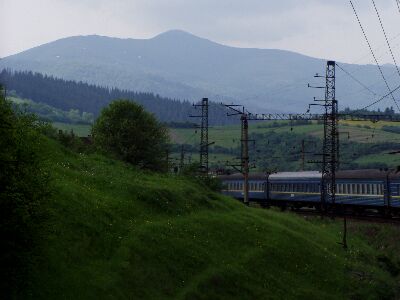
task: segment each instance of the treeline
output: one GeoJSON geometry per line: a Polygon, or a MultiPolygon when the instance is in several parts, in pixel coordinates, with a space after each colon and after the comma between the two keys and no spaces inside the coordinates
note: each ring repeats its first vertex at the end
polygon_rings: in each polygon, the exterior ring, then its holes
{"type": "MultiPolygon", "coordinates": [[[[27,98],[39,103],[44,103],[59,109],[66,111],[73,109],[98,115],[103,107],[107,106],[112,100],[119,99],[127,99],[132,100],[141,105],[148,111],[154,114],[160,122],[192,122],[195,120],[188,116],[198,114],[190,102],[167,98],[151,93],[139,92],[103,87],[85,83],[66,80],[28,71],[12,71],[4,68],[0,73],[0,83],[4,85],[8,90],[15,90],[18,96],[23,98],[27,98]]],[[[218,104],[211,102],[209,110],[209,123],[212,125],[221,125],[236,123],[235,119],[226,117],[226,109],[218,104]]]]}
{"type": "MultiPolygon", "coordinates": [[[[255,146],[250,146],[250,155],[256,164],[259,170],[268,171],[297,171],[302,169],[302,143],[304,140],[304,170],[317,170],[322,167],[317,164],[308,162],[321,160],[322,146],[322,139],[304,134],[299,134],[286,132],[286,133],[270,131],[266,133],[252,133],[249,138],[255,141],[255,146]]],[[[379,143],[368,143],[348,142],[340,144],[340,169],[354,169],[385,168],[390,166],[385,163],[373,161],[360,163],[355,161],[362,157],[373,154],[379,154],[385,151],[391,151],[398,148],[399,144],[391,142],[379,143]]],[[[239,152],[239,148],[234,152],[239,152]]]]}
{"type": "Polygon", "coordinates": [[[382,110],[379,108],[376,110],[360,109],[362,110],[353,110],[347,107],[342,111],[341,111],[338,113],[350,114],[354,113],[362,115],[390,115],[394,116],[395,115],[399,115],[399,113],[396,113],[393,107],[387,107],[383,110],[382,110]]]}

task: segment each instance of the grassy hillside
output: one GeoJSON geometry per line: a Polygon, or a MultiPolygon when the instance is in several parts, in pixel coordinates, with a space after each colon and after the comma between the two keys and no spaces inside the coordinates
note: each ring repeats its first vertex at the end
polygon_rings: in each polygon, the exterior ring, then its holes
{"type": "Polygon", "coordinates": [[[53,176],[54,192],[50,204],[50,217],[47,221],[43,240],[34,269],[33,284],[29,297],[45,299],[255,299],[382,299],[394,297],[396,278],[379,263],[377,250],[356,236],[351,236],[349,249],[346,253],[337,243],[340,239],[339,227],[333,223],[310,222],[291,214],[246,207],[232,199],[217,194],[187,179],[143,172],[119,162],[97,155],[74,154],[52,141],[46,145],[53,176]]]}
{"type": "MultiPolygon", "coordinates": [[[[351,147],[344,145],[358,143],[363,144],[367,149],[369,144],[390,143],[400,143],[400,134],[383,130],[383,126],[393,126],[397,123],[383,122],[374,123],[367,122],[343,121],[339,129],[341,135],[342,155],[346,149],[348,155],[352,156],[351,147]]],[[[214,126],[209,129],[209,141],[215,142],[215,145],[211,146],[209,160],[211,166],[224,166],[228,160],[231,163],[235,162],[240,152],[237,147],[240,147],[240,125],[230,125],[228,126],[214,126]],[[236,154],[228,153],[216,153],[213,147],[223,147],[227,149],[237,149],[236,154]]],[[[284,134],[290,133],[293,138],[297,135],[305,135],[314,138],[322,138],[323,132],[323,126],[314,123],[309,125],[293,126],[292,128],[288,125],[281,124],[286,122],[276,122],[280,127],[271,127],[272,122],[252,122],[249,128],[250,135],[271,133],[284,134]]],[[[378,150],[372,153],[358,153],[356,157],[352,157],[343,162],[351,162],[372,167],[376,167],[380,164],[385,164],[392,167],[399,165],[399,160],[396,155],[389,155],[388,152],[398,150],[395,146],[385,151],[378,150]]],[[[200,132],[198,129],[184,128],[170,128],[170,134],[172,143],[179,144],[185,144],[197,147],[200,139],[200,132]]],[[[54,126],[60,129],[68,131],[72,130],[79,136],[87,136],[90,132],[90,125],[77,125],[61,123],[54,123],[54,126]]],[[[198,150],[194,149],[186,149],[185,158],[185,163],[198,160],[198,150]]],[[[265,141],[256,139],[255,146],[250,142],[250,150],[257,150],[260,154],[264,153],[264,149],[262,145],[265,141]]],[[[268,163],[261,157],[257,157],[257,167],[261,168],[261,165],[268,163]]],[[[298,161],[296,167],[300,166],[300,145],[296,150],[291,150],[299,152],[295,156],[298,161]]],[[[180,153],[175,151],[171,156],[175,158],[174,162],[178,164],[180,153]]],[[[307,148],[312,148],[312,144],[307,143],[307,148]]],[[[279,145],[270,145],[269,148],[275,148],[279,145]]],[[[311,155],[307,160],[314,159],[311,155]]],[[[284,161],[288,161],[287,156],[284,161]]],[[[306,149],[307,152],[312,150],[306,149]]]]}

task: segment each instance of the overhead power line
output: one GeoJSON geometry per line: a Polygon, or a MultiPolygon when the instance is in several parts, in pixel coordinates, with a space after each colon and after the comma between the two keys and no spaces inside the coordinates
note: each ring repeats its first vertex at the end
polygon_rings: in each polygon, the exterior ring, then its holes
{"type": "Polygon", "coordinates": [[[378,18],[384,35],[390,52],[394,63],[398,74],[400,77],[400,71],[395,58],[393,52],[386,34],[386,32],[383,25],[382,20],[379,13],[374,0],[372,0],[372,2],[373,4],[378,18]]]}
{"type": "Polygon", "coordinates": [[[367,109],[372,106],[378,103],[383,100],[387,97],[391,95],[395,92],[400,89],[400,85],[398,86],[387,94],[383,96],[374,102],[362,108],[357,110],[350,114],[355,114],[357,112],[367,109]]]}
{"type": "Polygon", "coordinates": [[[349,72],[347,71],[342,67],[336,63],[336,66],[340,69],[351,78],[358,83],[372,94],[375,96],[379,96],[378,94],[373,91],[367,86],[359,80],[349,72]]]}
{"type": "MultiPolygon", "coordinates": [[[[389,94],[392,98],[398,110],[400,111],[400,108],[396,100],[395,99],[387,81],[375,55],[371,45],[368,39],[364,29],[359,18],[356,10],[352,2],[353,1],[350,1],[351,7],[352,5],[353,10],[358,22],[363,34],[366,41],[373,57],[377,66],[386,85],[389,92],[389,94]]],[[[378,100],[376,103],[379,102],[378,100]]]]}

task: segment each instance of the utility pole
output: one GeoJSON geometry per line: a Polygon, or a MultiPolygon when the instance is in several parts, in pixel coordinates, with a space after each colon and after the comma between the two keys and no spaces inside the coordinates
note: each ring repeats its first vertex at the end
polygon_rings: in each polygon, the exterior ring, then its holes
{"type": "Polygon", "coordinates": [[[241,115],[241,157],[242,171],[244,178],[244,203],[247,204],[249,203],[249,161],[248,140],[249,142],[248,135],[248,117],[246,113],[245,113],[241,115]]]}
{"type": "Polygon", "coordinates": [[[305,143],[304,139],[302,139],[301,144],[301,162],[302,160],[301,166],[301,170],[304,171],[305,169],[305,143]]]}
{"type": "Polygon", "coordinates": [[[322,100],[318,100],[314,98],[314,101],[324,103],[322,104],[309,104],[312,105],[322,106],[324,109],[324,114],[322,115],[324,136],[323,137],[323,147],[321,155],[323,160],[318,163],[322,163],[322,173],[321,196],[321,207],[324,212],[327,213],[330,207],[334,209],[336,200],[336,171],[338,167],[339,140],[338,125],[339,114],[338,113],[338,104],[335,95],[335,61],[327,61],[326,68],[326,73],[324,77],[317,74],[313,77],[320,77],[325,78],[325,86],[321,87],[315,87],[308,85],[309,87],[325,89],[325,98],[322,100]]]}
{"type": "Polygon", "coordinates": [[[185,156],[184,149],[184,145],[181,145],[181,151],[180,158],[179,171],[182,172],[184,167],[184,160],[185,156]]]}
{"type": "Polygon", "coordinates": [[[246,205],[250,204],[249,203],[249,168],[250,170],[249,163],[249,149],[248,144],[249,140],[248,135],[248,126],[249,114],[245,110],[243,106],[239,105],[223,105],[234,112],[232,113],[227,113],[228,116],[241,115],[241,156],[239,165],[230,165],[243,174],[244,179],[243,190],[243,200],[246,205]],[[241,108],[235,108],[237,107],[242,107],[241,108]]]}
{"type": "Polygon", "coordinates": [[[200,129],[201,127],[200,144],[200,152],[199,150],[200,158],[200,173],[204,176],[208,176],[209,169],[208,158],[208,149],[211,144],[214,144],[208,142],[208,113],[209,109],[208,102],[208,98],[203,98],[200,104],[196,104],[192,105],[197,108],[197,107],[201,107],[201,115],[189,116],[192,117],[201,118],[201,122],[200,129]]]}
{"type": "Polygon", "coordinates": [[[170,160],[169,153],[170,155],[169,148],[167,148],[166,151],[166,172],[169,173],[169,171],[170,163],[169,165],[170,160]]]}
{"type": "Polygon", "coordinates": [[[338,135],[337,128],[338,130],[338,120],[337,116],[338,112],[338,106],[337,101],[335,98],[335,61],[328,61],[326,67],[326,73],[325,77],[326,81],[325,94],[325,100],[324,105],[325,109],[324,120],[324,129],[323,152],[322,157],[323,161],[322,168],[322,177],[323,183],[321,189],[321,199],[325,212],[328,211],[329,204],[330,205],[335,208],[336,186],[336,171],[338,167],[338,154],[339,150],[338,135]]]}

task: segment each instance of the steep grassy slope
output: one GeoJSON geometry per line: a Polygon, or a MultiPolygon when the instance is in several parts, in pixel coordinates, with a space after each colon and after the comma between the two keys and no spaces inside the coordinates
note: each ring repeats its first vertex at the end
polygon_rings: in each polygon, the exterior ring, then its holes
{"type": "Polygon", "coordinates": [[[351,248],[346,252],[336,243],[339,239],[337,227],[328,228],[325,224],[311,223],[293,215],[247,207],[229,198],[218,195],[186,179],[146,173],[137,170],[122,163],[96,155],[74,154],[62,148],[54,142],[49,142],[50,165],[53,171],[55,191],[50,204],[51,208],[38,261],[35,267],[33,287],[30,297],[42,299],[290,299],[382,299],[393,295],[395,281],[388,272],[379,268],[375,250],[359,239],[350,239],[351,248]],[[366,274],[366,280],[358,278],[359,273],[366,274]]]}

